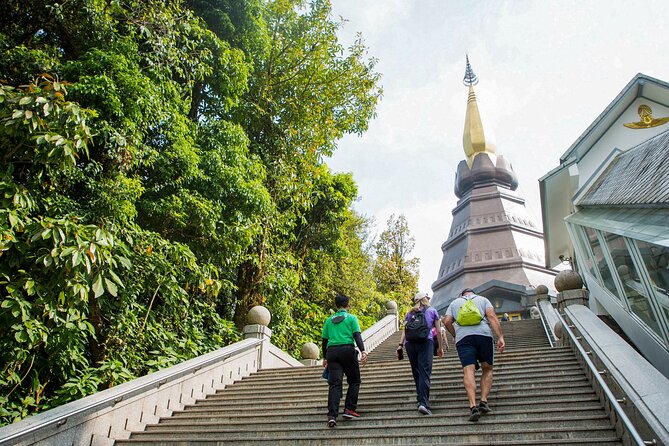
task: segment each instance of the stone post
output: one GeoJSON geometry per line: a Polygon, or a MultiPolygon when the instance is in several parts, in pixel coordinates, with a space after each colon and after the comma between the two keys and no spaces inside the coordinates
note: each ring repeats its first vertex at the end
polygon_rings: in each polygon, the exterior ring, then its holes
{"type": "Polygon", "coordinates": [[[271,315],[268,309],[262,306],[254,306],[249,311],[247,315],[247,324],[243,328],[243,339],[254,338],[262,340],[258,363],[258,370],[262,369],[264,361],[263,360],[268,353],[268,349],[266,346],[270,343],[272,332],[268,327],[271,319],[271,315]]]}
{"type": "Polygon", "coordinates": [[[320,354],[318,346],[312,342],[308,342],[303,345],[301,349],[301,355],[302,359],[300,362],[306,366],[314,366],[319,364],[319,356],[320,354]]]}
{"type": "Polygon", "coordinates": [[[256,338],[269,341],[272,331],[268,328],[271,318],[269,310],[262,306],[255,306],[250,309],[247,315],[247,325],[244,326],[243,331],[243,339],[252,338],[256,338]]]}
{"type": "Polygon", "coordinates": [[[399,328],[399,326],[398,307],[396,302],[392,300],[391,300],[386,303],[386,308],[387,310],[386,315],[394,315],[396,320],[396,330],[400,329],[399,328]]]}
{"type": "Polygon", "coordinates": [[[557,274],[554,282],[556,290],[558,291],[557,300],[557,305],[559,312],[568,306],[578,304],[588,306],[588,294],[587,290],[583,289],[583,281],[581,277],[576,271],[568,270],[564,270],[557,274]]]}

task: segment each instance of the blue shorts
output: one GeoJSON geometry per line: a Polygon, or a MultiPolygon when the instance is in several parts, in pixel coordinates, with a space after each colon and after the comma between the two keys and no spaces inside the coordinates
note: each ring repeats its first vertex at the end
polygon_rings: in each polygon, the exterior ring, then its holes
{"type": "Polygon", "coordinates": [[[492,366],[494,361],[493,337],[478,335],[468,335],[456,343],[456,347],[460,361],[463,367],[470,365],[474,365],[477,361],[486,363],[492,366]]]}

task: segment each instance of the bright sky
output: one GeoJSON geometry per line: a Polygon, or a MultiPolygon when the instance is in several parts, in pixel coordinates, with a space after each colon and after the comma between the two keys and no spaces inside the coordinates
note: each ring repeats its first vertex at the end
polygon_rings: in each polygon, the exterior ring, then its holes
{"type": "Polygon", "coordinates": [[[356,0],[333,0],[334,14],[349,20],[340,36],[347,43],[360,31],[371,55],[379,59],[377,68],[383,75],[384,96],[368,132],[362,137],[353,136],[342,139],[334,156],[326,162],[334,171],[353,172],[361,197],[355,209],[376,220],[377,234],[383,230],[390,214],[405,214],[416,243],[413,255],[421,259],[419,289],[432,293],[430,286],[436,279],[442,256],[440,246],[447,239],[456,198],[453,192],[455,169],[464,156],[462,141],[467,91],[463,84],[466,52],[480,83],[475,87],[486,136],[493,132],[498,152],[510,161],[519,179],[519,191],[531,215],[541,224],[538,179],[559,164],[559,158],[638,72],[669,81],[669,43],[665,42],[669,19],[669,1],[570,1],[356,0]]]}

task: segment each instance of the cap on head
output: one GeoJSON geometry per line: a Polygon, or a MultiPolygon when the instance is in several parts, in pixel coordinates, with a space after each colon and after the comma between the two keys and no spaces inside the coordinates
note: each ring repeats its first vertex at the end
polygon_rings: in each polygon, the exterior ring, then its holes
{"type": "Polygon", "coordinates": [[[423,299],[424,298],[430,299],[428,293],[424,292],[417,292],[414,297],[414,302],[417,302],[423,299]]]}
{"type": "Polygon", "coordinates": [[[470,292],[474,293],[474,290],[470,288],[466,288],[461,292],[461,296],[465,295],[466,293],[470,292]]]}

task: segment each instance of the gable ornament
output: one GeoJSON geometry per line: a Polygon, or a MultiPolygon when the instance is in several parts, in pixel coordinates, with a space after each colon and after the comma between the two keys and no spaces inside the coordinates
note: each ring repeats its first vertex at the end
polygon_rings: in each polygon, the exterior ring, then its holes
{"type": "Polygon", "coordinates": [[[664,124],[669,122],[669,117],[657,118],[652,118],[652,110],[649,105],[641,104],[638,109],[638,113],[641,121],[636,122],[624,123],[623,126],[633,129],[642,129],[656,127],[664,124]]]}

